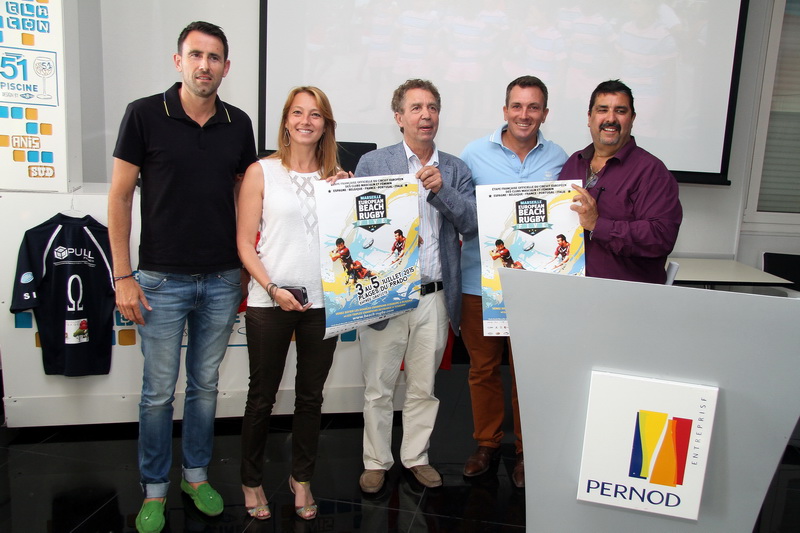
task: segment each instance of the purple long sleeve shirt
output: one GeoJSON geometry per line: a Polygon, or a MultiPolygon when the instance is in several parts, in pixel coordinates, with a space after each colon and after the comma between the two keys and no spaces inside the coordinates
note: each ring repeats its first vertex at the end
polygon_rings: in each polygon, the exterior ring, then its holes
{"type": "MultiPolygon", "coordinates": [[[[666,280],[665,263],[675,244],[682,219],[682,212],[676,180],[660,160],[636,144],[632,138],[609,160],[599,174],[597,184],[588,191],[597,202],[599,216],[594,231],[585,233],[586,255],[586,275],[596,277],[663,284],[666,280]]],[[[593,144],[575,153],[563,165],[559,180],[580,179],[585,183],[589,172],[589,166],[594,153],[593,144]]]]}

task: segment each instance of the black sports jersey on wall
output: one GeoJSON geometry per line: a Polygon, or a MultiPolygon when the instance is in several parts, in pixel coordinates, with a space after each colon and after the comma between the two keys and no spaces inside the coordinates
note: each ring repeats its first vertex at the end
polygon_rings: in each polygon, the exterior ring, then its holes
{"type": "Polygon", "coordinates": [[[26,232],[20,248],[11,306],[11,313],[32,309],[38,326],[45,373],[72,376],[108,374],[110,369],[115,298],[108,229],[88,215],[81,218],[74,218],[60,213],[26,232]]]}

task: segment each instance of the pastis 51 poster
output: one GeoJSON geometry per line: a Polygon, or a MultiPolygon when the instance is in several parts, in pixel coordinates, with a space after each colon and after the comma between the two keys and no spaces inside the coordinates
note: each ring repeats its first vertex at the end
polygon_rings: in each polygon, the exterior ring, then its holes
{"type": "Polygon", "coordinates": [[[342,179],[332,186],[325,183],[317,183],[315,192],[320,228],[320,262],[326,314],[326,338],[412,310],[418,306],[420,281],[418,237],[419,216],[418,203],[418,183],[413,174],[342,179]]]}
{"type": "Polygon", "coordinates": [[[498,268],[510,268],[582,276],[585,272],[583,228],[579,224],[578,214],[570,209],[575,192],[572,188],[572,184],[582,185],[579,180],[565,180],[494,185],[478,185],[476,190],[481,258],[484,336],[509,336],[508,325],[498,268]]]}

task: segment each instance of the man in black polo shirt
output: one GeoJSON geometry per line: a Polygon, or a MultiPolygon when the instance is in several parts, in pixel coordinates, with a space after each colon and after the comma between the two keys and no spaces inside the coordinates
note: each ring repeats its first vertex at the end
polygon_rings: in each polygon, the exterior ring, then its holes
{"type": "Polygon", "coordinates": [[[140,404],[139,469],[145,499],[135,523],[139,532],[156,532],[163,529],[165,501],[169,486],[174,392],[179,371],[184,329],[188,327],[182,445],[183,478],[180,485],[204,514],[219,515],[224,507],[221,497],[207,481],[207,468],[211,458],[219,365],[223,359],[241,295],[240,263],[236,249],[234,188],[238,178],[256,158],[251,121],[244,112],[221,101],[216,93],[230,66],[227,40],[220,27],[204,22],[193,22],[180,35],[174,63],[183,80],[162,93],[130,103],[122,121],[114,155],[111,189],[109,195],[109,231],[113,258],[117,306],[126,318],[138,324],[144,358],[143,384],[140,404]],[[138,176],[141,176],[141,232],[138,273],[133,274],[130,256],[131,209],[138,176]]]}

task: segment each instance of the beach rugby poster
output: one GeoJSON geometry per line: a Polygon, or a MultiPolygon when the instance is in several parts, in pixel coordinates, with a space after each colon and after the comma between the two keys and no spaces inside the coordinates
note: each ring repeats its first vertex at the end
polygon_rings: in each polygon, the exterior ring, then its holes
{"type": "Polygon", "coordinates": [[[481,277],[484,326],[484,336],[509,336],[508,327],[499,273],[499,268],[510,268],[559,274],[583,276],[585,272],[583,228],[579,224],[578,214],[570,209],[575,192],[571,184],[581,185],[580,180],[565,180],[494,185],[478,185],[476,191],[482,273],[481,277]]]}
{"type": "Polygon", "coordinates": [[[326,338],[412,310],[418,305],[420,281],[418,231],[419,221],[418,182],[413,174],[341,179],[332,186],[324,182],[317,182],[315,192],[320,228],[320,263],[326,314],[326,338]]]}

